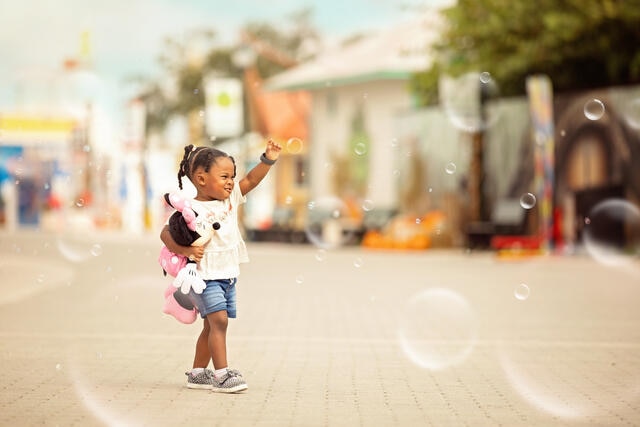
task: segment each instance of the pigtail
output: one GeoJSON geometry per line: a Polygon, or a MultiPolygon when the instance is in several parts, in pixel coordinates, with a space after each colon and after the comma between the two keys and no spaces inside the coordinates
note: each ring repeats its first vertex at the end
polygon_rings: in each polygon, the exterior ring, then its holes
{"type": "Polygon", "coordinates": [[[237,174],[236,165],[236,164],[235,160],[233,156],[228,155],[227,157],[232,161],[234,168],[233,178],[235,179],[237,174]]]}
{"type": "Polygon", "coordinates": [[[178,174],[177,175],[178,179],[179,189],[183,190],[182,181],[183,175],[188,177],[189,169],[188,171],[189,165],[189,158],[190,154],[193,150],[194,146],[191,144],[184,147],[184,153],[182,161],[180,162],[178,174]]]}

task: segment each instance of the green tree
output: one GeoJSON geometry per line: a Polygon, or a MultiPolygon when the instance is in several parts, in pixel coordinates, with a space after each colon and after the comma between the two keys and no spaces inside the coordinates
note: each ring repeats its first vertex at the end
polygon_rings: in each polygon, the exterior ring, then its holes
{"type": "Polygon", "coordinates": [[[440,72],[455,76],[471,71],[488,71],[499,84],[503,95],[507,96],[524,94],[526,76],[541,73],[549,75],[556,91],[568,91],[599,87],[640,83],[640,0],[540,0],[536,1],[486,0],[458,0],[457,4],[443,11],[447,25],[441,40],[435,47],[437,59],[431,68],[415,75],[412,80],[412,88],[420,105],[427,105],[437,103],[437,83],[440,72]]]}

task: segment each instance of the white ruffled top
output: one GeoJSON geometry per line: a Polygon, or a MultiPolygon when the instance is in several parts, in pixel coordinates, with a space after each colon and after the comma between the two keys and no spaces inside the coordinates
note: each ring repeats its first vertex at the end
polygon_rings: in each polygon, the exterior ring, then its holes
{"type": "Polygon", "coordinates": [[[220,224],[220,228],[214,231],[210,240],[205,246],[205,251],[197,269],[203,280],[228,279],[237,277],[240,273],[239,263],[249,262],[248,252],[240,231],[238,215],[239,206],[246,201],[246,197],[242,195],[238,184],[236,183],[230,197],[224,200],[205,201],[191,200],[192,209],[197,213],[196,222],[196,230],[211,229],[216,221],[220,224]]]}

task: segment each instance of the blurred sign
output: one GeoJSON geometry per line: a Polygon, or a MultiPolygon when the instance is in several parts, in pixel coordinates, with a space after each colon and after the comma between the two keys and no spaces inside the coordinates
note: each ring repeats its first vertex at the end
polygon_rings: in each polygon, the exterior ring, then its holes
{"type": "Polygon", "coordinates": [[[18,115],[2,115],[0,118],[0,130],[4,131],[25,132],[55,132],[68,133],[72,131],[76,124],[75,120],[66,118],[41,117],[18,115]]]}
{"type": "Polygon", "coordinates": [[[207,79],[205,83],[206,129],[209,136],[222,137],[235,137],[241,135],[244,127],[243,116],[243,95],[242,84],[240,79],[211,77],[207,79]]]}
{"type": "Polygon", "coordinates": [[[535,144],[534,185],[538,200],[538,207],[540,215],[539,228],[540,237],[542,238],[541,249],[550,250],[553,226],[553,214],[552,210],[554,178],[554,147],[553,96],[552,83],[548,76],[541,75],[527,77],[526,86],[529,102],[530,114],[533,126],[533,139],[535,144]]]}

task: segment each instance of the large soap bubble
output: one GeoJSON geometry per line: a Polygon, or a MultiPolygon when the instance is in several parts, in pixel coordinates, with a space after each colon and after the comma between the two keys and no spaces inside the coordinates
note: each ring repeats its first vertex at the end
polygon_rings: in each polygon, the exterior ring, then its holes
{"type": "Polygon", "coordinates": [[[629,201],[622,199],[612,198],[598,203],[589,213],[584,230],[584,245],[589,254],[597,261],[610,266],[618,266],[626,264],[638,259],[640,252],[640,209],[629,201]]]}
{"type": "Polygon", "coordinates": [[[483,131],[492,126],[498,119],[500,111],[497,105],[489,106],[488,102],[499,97],[499,87],[488,72],[482,73],[468,73],[456,78],[445,77],[440,81],[441,104],[446,115],[451,123],[460,130],[473,133],[483,131]]]}
{"type": "Polygon", "coordinates": [[[354,214],[347,204],[340,198],[332,196],[326,196],[310,201],[307,205],[307,218],[305,232],[308,239],[311,243],[320,248],[327,249],[333,248],[347,244],[353,239],[355,218],[353,218],[354,214]]]}
{"type": "Polygon", "coordinates": [[[398,337],[401,348],[410,360],[421,368],[432,370],[441,370],[464,361],[471,353],[475,344],[477,327],[475,316],[468,302],[457,293],[447,289],[439,288],[430,288],[413,296],[405,305],[399,322],[398,337]]]}

